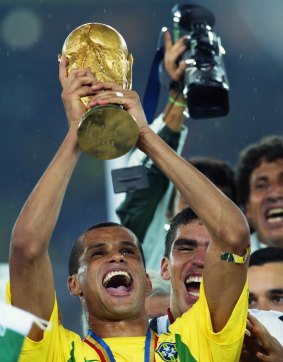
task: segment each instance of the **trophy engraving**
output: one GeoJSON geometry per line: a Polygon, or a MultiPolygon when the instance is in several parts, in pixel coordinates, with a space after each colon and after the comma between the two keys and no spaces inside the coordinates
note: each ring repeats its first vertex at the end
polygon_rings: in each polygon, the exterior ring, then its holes
{"type": "MultiPolygon", "coordinates": [[[[111,81],[121,86],[126,90],[130,90],[132,85],[132,67],[133,59],[132,55],[128,53],[128,49],[125,41],[121,35],[113,28],[107,25],[99,23],[88,23],[80,26],[72,31],[68,36],[63,44],[62,53],[66,55],[68,59],[68,71],[80,68],[90,68],[96,79],[100,82],[104,82],[111,81]]],[[[136,143],[138,136],[138,127],[133,117],[119,105],[110,104],[104,105],[96,106],[87,111],[81,119],[78,128],[78,142],[81,149],[85,152],[96,158],[105,160],[120,157],[129,151],[136,143]]],[[[82,97],[82,101],[86,106],[89,101],[90,97],[82,97]]]]}

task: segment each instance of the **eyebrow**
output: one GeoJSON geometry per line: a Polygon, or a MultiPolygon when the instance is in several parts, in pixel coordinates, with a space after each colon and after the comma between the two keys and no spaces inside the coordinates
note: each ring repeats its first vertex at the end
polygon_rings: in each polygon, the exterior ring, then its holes
{"type": "Polygon", "coordinates": [[[283,288],[280,288],[276,289],[271,289],[267,292],[270,294],[283,294],[283,288]]]}
{"type": "Polygon", "coordinates": [[[184,245],[188,245],[197,248],[195,247],[202,246],[208,246],[209,242],[210,241],[203,242],[205,243],[201,243],[194,239],[182,238],[178,238],[174,243],[174,244],[173,248],[184,245]]]}
{"type": "MultiPolygon", "coordinates": [[[[99,242],[101,243],[96,243],[89,246],[84,250],[88,251],[94,249],[103,248],[108,246],[109,242],[99,242]]],[[[119,245],[121,247],[128,247],[137,248],[137,246],[134,242],[130,241],[121,241],[119,245]]]]}
{"type": "Polygon", "coordinates": [[[263,175],[255,177],[255,179],[253,180],[258,181],[268,181],[269,180],[268,176],[261,176],[263,175]]]}

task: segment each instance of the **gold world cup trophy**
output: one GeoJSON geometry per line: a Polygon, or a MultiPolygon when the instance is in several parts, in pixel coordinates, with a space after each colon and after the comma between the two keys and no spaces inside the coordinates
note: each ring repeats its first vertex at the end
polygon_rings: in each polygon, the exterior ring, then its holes
{"type": "MultiPolygon", "coordinates": [[[[73,69],[84,68],[90,68],[97,81],[102,82],[111,81],[121,86],[126,90],[130,90],[132,85],[132,69],[133,59],[132,55],[128,53],[128,49],[124,38],[113,28],[107,25],[99,23],[87,23],[78,27],[71,32],[66,39],[63,45],[62,52],[68,59],[68,72],[73,69]]],[[[105,160],[119,157],[125,154],[136,144],[138,136],[138,127],[135,120],[122,106],[113,104],[96,106],[88,110],[82,117],[79,123],[78,130],[78,143],[82,151],[96,158],[105,160]]],[[[92,97],[82,97],[82,101],[86,106],[92,97]]]]}

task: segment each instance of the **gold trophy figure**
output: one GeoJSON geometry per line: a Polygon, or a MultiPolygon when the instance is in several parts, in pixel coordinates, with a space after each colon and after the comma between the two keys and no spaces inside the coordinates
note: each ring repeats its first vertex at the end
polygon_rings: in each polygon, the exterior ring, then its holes
{"type": "MultiPolygon", "coordinates": [[[[122,36],[113,28],[107,25],[99,23],[88,23],[80,26],[72,31],[66,39],[63,45],[62,52],[68,59],[68,70],[89,67],[97,80],[101,82],[111,81],[121,86],[126,90],[130,90],[132,85],[132,69],[133,57],[128,52],[126,43],[122,36]]],[[[105,160],[120,157],[129,151],[136,143],[138,136],[138,127],[133,117],[119,105],[112,104],[108,105],[96,106],[86,112],[81,119],[78,128],[78,142],[81,150],[96,158],[105,160]]],[[[82,101],[86,106],[91,97],[83,97],[82,101]]]]}

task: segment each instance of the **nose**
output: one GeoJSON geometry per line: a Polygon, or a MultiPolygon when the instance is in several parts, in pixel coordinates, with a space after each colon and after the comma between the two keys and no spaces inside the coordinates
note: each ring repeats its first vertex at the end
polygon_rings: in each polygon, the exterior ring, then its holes
{"type": "Polygon", "coordinates": [[[109,262],[112,263],[123,263],[125,262],[125,258],[124,255],[117,251],[118,252],[114,252],[110,255],[109,262]]]}
{"type": "Polygon", "coordinates": [[[268,190],[267,198],[271,201],[276,201],[280,198],[283,198],[283,185],[281,185],[277,183],[274,183],[269,185],[268,190]]]}
{"type": "Polygon", "coordinates": [[[272,309],[270,305],[269,306],[269,301],[265,298],[258,298],[257,304],[256,308],[260,310],[268,310],[272,309]]]}
{"type": "Polygon", "coordinates": [[[193,258],[193,265],[199,268],[203,269],[204,265],[205,256],[207,248],[208,247],[203,246],[202,247],[198,247],[195,252],[195,254],[193,258]]]}

